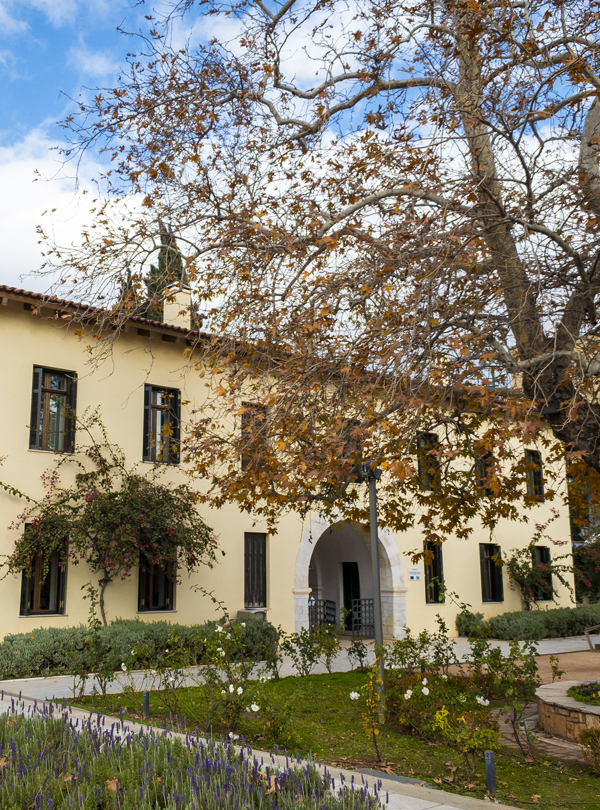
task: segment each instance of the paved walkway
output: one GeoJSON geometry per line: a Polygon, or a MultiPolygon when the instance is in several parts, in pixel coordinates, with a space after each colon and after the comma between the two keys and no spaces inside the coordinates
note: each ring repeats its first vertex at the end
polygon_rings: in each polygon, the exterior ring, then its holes
{"type": "MultiPolygon", "coordinates": [[[[489,809],[490,802],[406,783],[390,778],[383,779],[367,776],[365,781],[371,785],[377,780],[384,810],[480,810],[489,809]],[[388,800],[386,805],[386,793],[388,800]]],[[[133,722],[123,722],[117,719],[73,708],[68,710],[70,722],[76,726],[86,724],[90,721],[102,725],[121,724],[123,736],[129,733],[142,734],[147,732],[147,727],[133,722]]],[[[16,711],[28,715],[35,715],[40,708],[39,702],[26,699],[17,700],[5,694],[0,699],[0,714],[10,711],[16,711]]],[[[252,753],[259,762],[272,760],[281,767],[287,767],[289,763],[285,756],[277,756],[269,752],[253,749],[252,753]]],[[[335,776],[342,773],[349,784],[353,771],[341,770],[327,766],[316,766],[320,772],[327,771],[335,776]]],[[[496,803],[497,810],[515,810],[503,804],[496,803]]],[[[172,736],[186,736],[171,732],[172,736]]],[[[355,783],[358,777],[354,771],[355,783]]]]}

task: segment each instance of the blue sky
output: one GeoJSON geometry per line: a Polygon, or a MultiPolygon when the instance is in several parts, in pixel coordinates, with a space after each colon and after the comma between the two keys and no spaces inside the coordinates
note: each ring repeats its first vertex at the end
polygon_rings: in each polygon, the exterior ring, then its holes
{"type": "MultiPolygon", "coordinates": [[[[0,0],[0,189],[0,231],[4,245],[0,265],[0,283],[43,291],[49,285],[47,280],[36,278],[19,278],[36,270],[43,261],[36,231],[45,210],[57,209],[53,224],[59,237],[74,239],[84,214],[79,207],[71,167],[63,168],[54,147],[62,142],[64,135],[58,123],[73,106],[68,97],[76,97],[82,88],[113,84],[128,51],[133,47],[130,39],[117,32],[118,26],[135,32],[145,25],[144,16],[149,9],[131,0],[0,0]],[[35,182],[36,168],[44,179],[35,182]]],[[[94,175],[93,155],[82,166],[82,179],[94,175]]]]}

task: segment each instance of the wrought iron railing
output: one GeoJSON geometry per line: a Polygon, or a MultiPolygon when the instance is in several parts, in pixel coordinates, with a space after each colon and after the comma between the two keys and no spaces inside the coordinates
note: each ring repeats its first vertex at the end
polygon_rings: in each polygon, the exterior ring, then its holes
{"type": "Polygon", "coordinates": [[[322,625],[336,625],[336,605],[335,601],[329,600],[311,600],[309,603],[309,626],[311,630],[316,627],[322,625]]]}
{"type": "Polygon", "coordinates": [[[362,637],[371,638],[375,636],[374,627],[374,601],[372,597],[365,599],[352,599],[352,630],[353,636],[356,635],[362,637]]]}

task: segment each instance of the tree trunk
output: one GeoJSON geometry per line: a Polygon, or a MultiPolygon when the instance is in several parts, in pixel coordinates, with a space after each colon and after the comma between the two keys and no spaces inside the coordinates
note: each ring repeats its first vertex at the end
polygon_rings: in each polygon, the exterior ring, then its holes
{"type": "Polygon", "coordinates": [[[104,626],[107,626],[107,622],[105,610],[104,595],[105,590],[110,581],[108,574],[105,570],[105,575],[103,579],[99,580],[99,606],[102,620],[104,626]]]}

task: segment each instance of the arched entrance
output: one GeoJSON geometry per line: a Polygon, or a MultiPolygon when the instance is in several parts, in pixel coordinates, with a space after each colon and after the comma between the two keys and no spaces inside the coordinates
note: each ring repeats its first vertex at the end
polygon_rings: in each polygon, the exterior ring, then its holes
{"type": "MultiPolygon", "coordinates": [[[[336,617],[339,622],[341,605],[349,606],[353,598],[369,599],[373,597],[370,550],[370,537],[359,526],[342,522],[331,524],[318,518],[313,520],[303,535],[296,561],[294,594],[296,631],[309,625],[309,597],[335,604],[336,617]]],[[[402,636],[406,625],[406,608],[404,579],[401,557],[393,537],[385,531],[379,531],[383,630],[386,638],[402,636]]]]}

